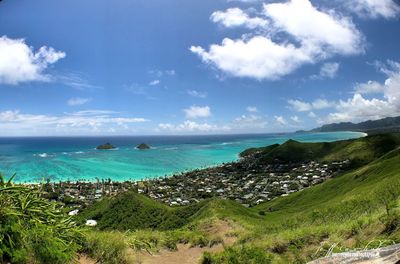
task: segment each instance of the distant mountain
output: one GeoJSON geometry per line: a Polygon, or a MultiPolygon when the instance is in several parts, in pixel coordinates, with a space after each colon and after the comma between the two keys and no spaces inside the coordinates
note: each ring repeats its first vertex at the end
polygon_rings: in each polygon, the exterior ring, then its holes
{"type": "Polygon", "coordinates": [[[359,123],[344,122],[340,123],[336,123],[324,125],[318,128],[311,130],[311,132],[323,132],[346,131],[355,131],[366,132],[370,134],[373,134],[387,132],[400,132],[400,116],[396,117],[389,117],[377,120],[371,120],[359,123]]]}

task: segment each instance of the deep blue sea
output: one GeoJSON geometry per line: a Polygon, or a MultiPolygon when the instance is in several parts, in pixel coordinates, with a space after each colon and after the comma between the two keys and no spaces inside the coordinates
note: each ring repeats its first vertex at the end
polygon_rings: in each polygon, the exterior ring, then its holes
{"type": "Polygon", "coordinates": [[[265,146],[277,143],[282,143],[289,139],[305,142],[323,142],[362,137],[364,133],[350,132],[334,132],[330,133],[279,134],[251,135],[177,136],[143,136],[121,137],[72,137],[0,138],[0,171],[7,176],[17,173],[16,182],[39,182],[43,179],[49,178],[53,181],[67,181],[105,179],[109,178],[119,181],[159,177],[198,168],[208,167],[231,161],[237,160],[240,152],[248,148],[265,146]],[[96,146],[109,142],[118,148],[114,150],[104,151],[96,150],[96,146]],[[148,144],[153,148],[143,151],[134,148],[140,143],[148,144]]]}

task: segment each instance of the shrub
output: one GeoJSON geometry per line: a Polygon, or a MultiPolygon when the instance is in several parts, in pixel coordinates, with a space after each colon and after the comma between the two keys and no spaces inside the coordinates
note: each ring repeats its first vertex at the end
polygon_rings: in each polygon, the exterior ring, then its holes
{"type": "Polygon", "coordinates": [[[267,264],[272,263],[273,258],[271,254],[268,253],[264,250],[260,248],[243,246],[238,248],[234,247],[225,248],[223,252],[215,254],[205,253],[201,261],[201,264],[267,264]]]}
{"type": "Polygon", "coordinates": [[[85,236],[87,237],[85,246],[86,252],[89,256],[97,260],[98,263],[109,264],[125,264],[132,263],[130,257],[128,253],[128,246],[125,241],[125,237],[122,233],[116,232],[90,232],[85,236]]]}
{"type": "Polygon", "coordinates": [[[0,262],[23,263],[70,263],[74,259],[82,241],[82,234],[80,230],[70,218],[61,212],[60,205],[41,197],[41,191],[37,188],[30,188],[22,186],[14,186],[12,183],[13,176],[10,180],[6,181],[0,173],[0,262]]]}

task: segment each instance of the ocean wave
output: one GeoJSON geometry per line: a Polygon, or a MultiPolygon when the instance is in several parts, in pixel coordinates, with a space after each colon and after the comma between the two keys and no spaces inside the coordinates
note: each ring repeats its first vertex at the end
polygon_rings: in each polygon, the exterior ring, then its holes
{"type": "Polygon", "coordinates": [[[42,153],[38,154],[34,154],[34,156],[41,157],[41,158],[45,158],[49,156],[47,153],[42,153]]]}
{"type": "Polygon", "coordinates": [[[176,150],[179,148],[177,147],[172,147],[168,148],[165,148],[165,150],[176,150]]]}

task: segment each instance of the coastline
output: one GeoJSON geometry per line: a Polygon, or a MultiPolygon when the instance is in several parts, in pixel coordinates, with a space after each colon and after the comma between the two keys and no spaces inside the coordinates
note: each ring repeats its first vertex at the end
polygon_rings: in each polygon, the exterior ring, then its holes
{"type": "MultiPolygon", "coordinates": [[[[164,175],[156,175],[152,176],[150,175],[144,176],[140,178],[134,179],[123,179],[119,180],[112,177],[111,178],[112,182],[116,182],[121,183],[128,182],[135,183],[144,181],[155,180],[162,178],[169,177],[173,177],[179,175],[186,174],[194,171],[201,170],[215,169],[230,163],[235,163],[241,161],[240,153],[246,150],[248,148],[237,150],[237,152],[234,155],[234,159],[229,160],[214,164],[208,165],[204,165],[192,168],[188,168],[163,174],[164,175]]],[[[95,183],[101,181],[107,180],[111,177],[99,178],[85,179],[70,179],[58,180],[50,181],[55,183],[58,182],[70,182],[91,183],[95,183]]],[[[26,181],[21,182],[16,180],[16,183],[23,185],[31,186],[35,185],[39,185],[47,181],[46,177],[44,177],[39,181],[32,181],[30,182],[26,181]]],[[[360,136],[345,139],[333,140],[336,141],[354,139],[368,136],[368,134],[363,132],[353,131],[342,131],[338,133],[356,133],[360,136]]],[[[332,132],[317,132],[312,134],[327,135],[332,134],[332,132]]],[[[299,142],[334,142],[332,141],[311,141],[308,140],[304,141],[299,142]]],[[[227,144],[226,142],[222,142],[221,145],[228,146],[235,143],[230,142],[227,144]]],[[[275,143],[271,143],[271,144],[259,146],[260,147],[270,146],[275,143]]],[[[299,133],[288,133],[285,135],[294,135],[299,133]]],[[[284,142],[285,142],[293,137],[288,137],[284,142]]],[[[158,149],[156,146],[151,149],[158,149]]],[[[308,132],[303,134],[309,134],[308,132]]],[[[115,149],[112,150],[115,151],[115,149]]]]}

